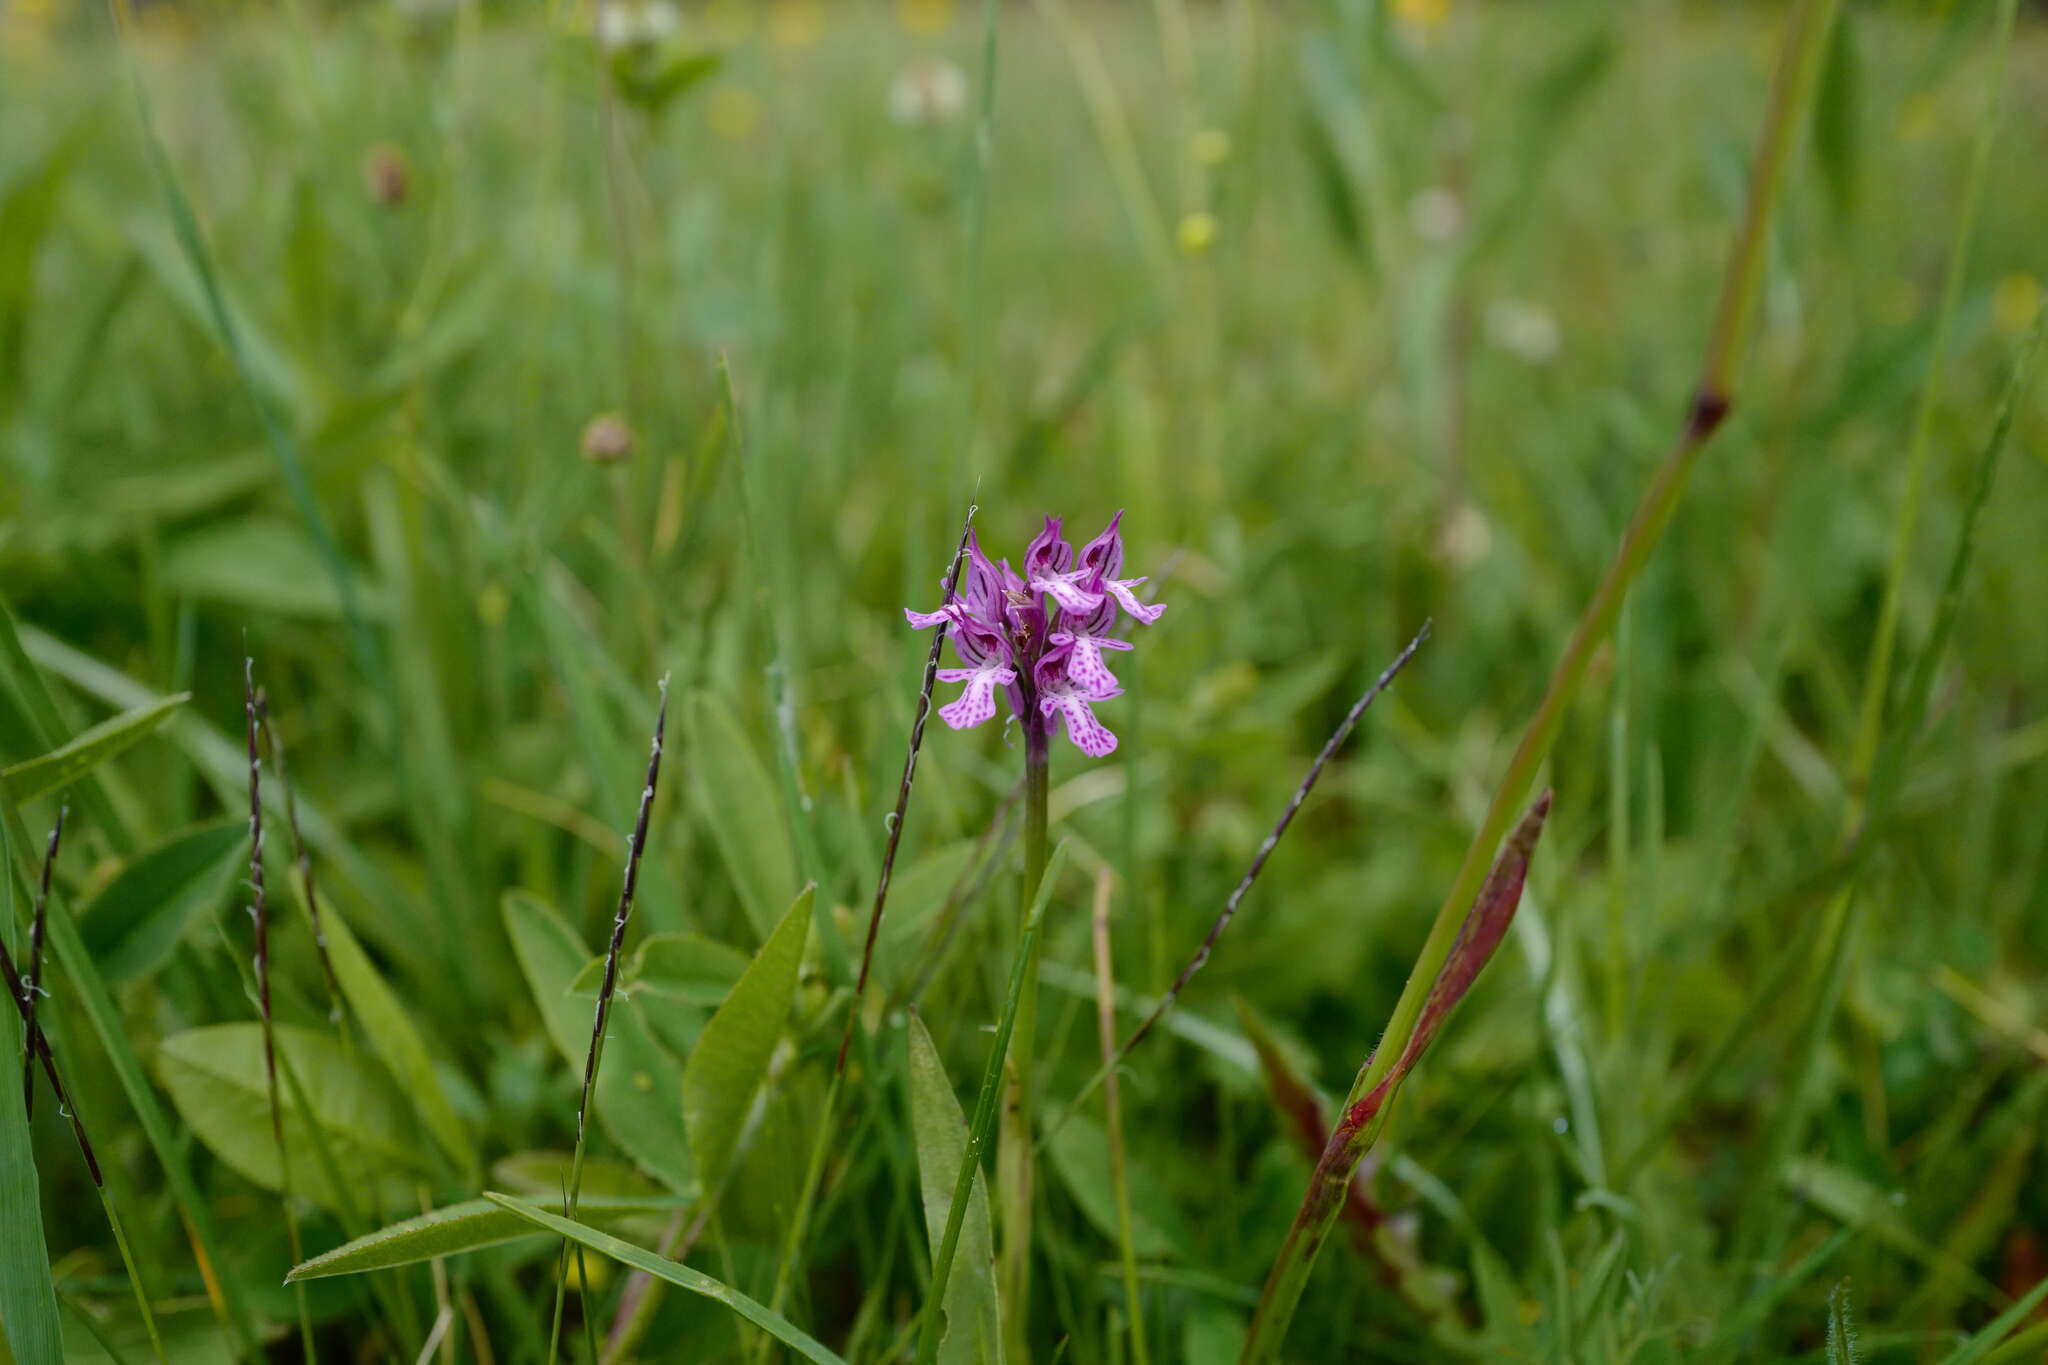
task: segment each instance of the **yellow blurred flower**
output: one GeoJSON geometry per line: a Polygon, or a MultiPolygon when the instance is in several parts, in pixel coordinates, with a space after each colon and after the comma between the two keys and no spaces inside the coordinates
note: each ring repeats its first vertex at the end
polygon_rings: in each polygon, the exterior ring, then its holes
{"type": "Polygon", "coordinates": [[[751,92],[739,86],[724,85],[711,92],[707,100],[707,120],[713,132],[721,138],[736,142],[748,140],[757,130],[761,118],[759,101],[751,92]]]}
{"type": "Polygon", "coordinates": [[[1397,19],[1409,26],[1420,29],[1434,28],[1447,20],[1450,8],[1449,0],[1395,0],[1394,9],[1397,19]]]}
{"type": "Polygon", "coordinates": [[[1205,212],[1193,212],[1184,216],[1180,222],[1177,235],[1179,248],[1185,255],[1194,256],[1205,253],[1214,243],[1218,234],[1218,223],[1214,216],[1205,212]]]}
{"type": "Polygon", "coordinates": [[[2004,275],[1992,292],[1992,317],[1997,329],[2010,337],[2024,332],[2031,326],[2041,305],[2042,288],[2038,279],[2030,273],[2022,271],[2004,275]]]}
{"type": "Polygon", "coordinates": [[[823,37],[826,26],[826,10],[820,0],[775,0],[769,11],[768,22],[768,37],[773,45],[785,48],[799,48],[811,46],[823,37]]]}
{"type": "Polygon", "coordinates": [[[1920,91],[1906,98],[1901,104],[1897,122],[1897,134],[1901,141],[1909,144],[1924,141],[1933,135],[1939,123],[1938,103],[1932,91],[1920,91]]]}
{"type": "Polygon", "coordinates": [[[1224,130],[1213,128],[1204,128],[1195,133],[1191,141],[1191,150],[1196,161],[1207,166],[1219,165],[1228,158],[1232,149],[1231,139],[1224,130]]]}
{"type": "Polygon", "coordinates": [[[480,591],[476,604],[477,615],[482,623],[488,627],[500,626],[508,617],[511,604],[509,592],[502,584],[494,582],[487,585],[480,591]]]}
{"type": "Polygon", "coordinates": [[[949,28],[955,16],[955,0],[897,0],[896,11],[899,24],[908,32],[922,36],[938,35],[949,28]]]}

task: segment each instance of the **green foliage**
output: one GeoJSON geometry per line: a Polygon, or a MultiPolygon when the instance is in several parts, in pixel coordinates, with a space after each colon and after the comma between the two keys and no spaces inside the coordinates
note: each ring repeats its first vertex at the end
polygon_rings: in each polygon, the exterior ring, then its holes
{"type": "MultiPolygon", "coordinates": [[[[924,1225],[931,1247],[937,1248],[943,1236],[967,1137],[967,1121],[923,1020],[912,1014],[906,1029],[911,1132],[915,1142],[924,1225]]],[[[945,1365],[1001,1365],[1003,1341],[995,1273],[995,1254],[986,1181],[977,1169],[960,1239],[960,1252],[942,1307],[946,1320],[938,1358],[945,1365]]]]}
{"type": "MultiPolygon", "coordinates": [[[[387,1226],[306,1261],[294,1268],[287,1278],[294,1281],[387,1269],[483,1249],[544,1235],[532,1223],[485,1198],[452,1205],[387,1226]]],[[[682,1207],[674,1198],[586,1195],[579,1198],[579,1215],[598,1224],[682,1207]]]]}
{"type": "Polygon", "coordinates": [[[117,986],[146,977],[161,967],[184,939],[194,920],[218,911],[248,864],[247,820],[230,817],[176,835],[127,863],[86,908],[79,922],[80,938],[110,984],[117,986]]]}
{"type": "MultiPolygon", "coordinates": [[[[373,1208],[403,1205],[413,1183],[431,1173],[429,1158],[412,1135],[403,1098],[378,1073],[325,1034],[291,1025],[276,1029],[280,1067],[287,1063],[309,1083],[310,1117],[288,1101],[283,1107],[284,1146],[292,1190],[325,1208],[339,1211],[350,1199],[373,1208]],[[338,1190],[317,1156],[311,1124],[317,1125],[349,1190],[338,1190]]],[[[284,1173],[272,1135],[265,1080],[261,1024],[253,1021],[213,1025],[181,1032],[164,1039],[156,1051],[157,1075],[189,1129],[229,1166],[266,1190],[282,1190],[284,1173]]]]}
{"type": "Polygon", "coordinates": [[[98,766],[148,737],[170,714],[189,699],[186,693],[115,716],[85,731],[46,754],[0,769],[0,782],[14,803],[24,804],[60,790],[80,780],[98,766]]]}
{"type": "MultiPolygon", "coordinates": [[[[44,1233],[35,1156],[20,1089],[11,1083],[0,1086],[0,1158],[0,1226],[7,1230],[0,1238],[0,1335],[14,1360],[30,1365],[54,1365],[62,1359],[56,1301],[44,1233]]],[[[0,1056],[10,1060],[19,1054],[23,1043],[21,1020],[11,1004],[0,1010],[0,1056]]]]}
{"type": "MultiPolygon", "coordinates": [[[[961,1171],[964,1089],[982,1082],[1019,953],[1017,735],[929,726],[855,1046],[833,1074],[926,643],[899,613],[929,607],[968,500],[990,545],[1016,546],[1052,511],[1086,534],[1122,507],[1131,563],[1171,605],[1103,714],[1123,746],[1100,764],[1054,751],[1052,823],[1078,870],[1115,872],[1117,1024],[1128,1032],[1175,977],[1349,698],[1426,616],[1436,635],[1325,776],[1186,997],[1121,1070],[1144,1333],[1155,1359],[1234,1361],[1310,1170],[1247,1033],[1298,1100],[1339,1095],[1380,1034],[1472,830],[1692,391],[1743,196],[1782,8],[1507,4],[1114,5],[998,5],[996,82],[983,83],[976,6],[685,6],[666,38],[597,51],[580,7],[138,8],[123,40],[96,8],[7,7],[0,29],[0,762],[19,955],[44,831],[68,800],[40,1004],[176,1360],[250,1360],[295,1311],[234,886],[247,867],[238,659],[257,654],[290,760],[344,1008],[339,1023],[270,805],[275,1003],[291,1069],[357,1210],[343,1210],[282,1076],[304,1249],[379,1270],[309,1279],[321,1358],[416,1357],[448,1294],[450,1357],[531,1361],[547,1321],[553,1230],[479,1190],[558,1213],[654,677],[676,675],[676,721],[596,1093],[580,1217],[656,1260],[652,1272],[591,1245],[564,1331],[706,1365],[793,1352],[715,1298],[674,1292],[665,1273],[702,1271],[850,1361],[906,1355],[961,1171]],[[585,459],[578,435],[601,412],[632,427],[623,459],[585,459]]],[[[1861,1357],[2020,1361],[2041,1353],[2027,1230],[2047,1226],[2038,1002],[2048,984],[2048,799],[2042,380],[2016,388],[1997,486],[1971,504],[2041,258],[2044,36],[2031,6],[1846,7],[1769,235],[1734,408],[1549,738],[1556,808],[1517,924],[1393,1107],[1349,1222],[1320,1259],[1285,1345],[1288,1359],[1821,1360],[1851,1284],[1861,1357]],[[1969,577],[1943,592],[1967,523],[1969,577]]],[[[1099,1111],[1071,1101],[1099,1066],[1085,910],[1069,875],[1042,921],[1041,1006],[1007,1051],[1032,1070],[1039,1140],[1029,1313],[987,1298],[983,1223],[965,1213],[951,1281],[1050,1360],[1132,1359],[1099,1111]]],[[[63,1358],[150,1358],[115,1245],[61,1118],[40,1092],[33,1125],[0,1124],[9,1286],[54,1289],[63,1358]]]]}
{"type": "Polygon", "coordinates": [[[745,1126],[769,1077],[770,1065],[789,1017],[812,916],[813,888],[807,888],[791,903],[751,964],[703,1030],[681,1074],[679,1091],[684,1125],[705,1189],[717,1189],[729,1172],[745,1126]]]}

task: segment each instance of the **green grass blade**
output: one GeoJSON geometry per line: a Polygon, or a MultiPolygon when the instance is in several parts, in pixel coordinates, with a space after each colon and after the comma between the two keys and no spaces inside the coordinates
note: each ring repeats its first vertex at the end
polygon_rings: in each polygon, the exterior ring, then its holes
{"type": "Polygon", "coordinates": [[[1975,1365],[1985,1360],[2013,1328],[2025,1320],[2048,1296],[2048,1279],[2043,1279],[2005,1311],[1942,1361],[1940,1365],[1975,1365]]]}
{"type": "MultiPolygon", "coordinates": [[[[56,1299],[42,1222],[40,1189],[34,1159],[32,1136],[21,1093],[10,1074],[0,1089],[0,1151],[0,1226],[7,1230],[0,1238],[0,1328],[4,1328],[4,1344],[23,1365],[56,1365],[62,1358],[56,1299]]],[[[21,1021],[12,1005],[0,1011],[0,1057],[13,1059],[22,1047],[21,1021]]],[[[13,881],[9,875],[7,927],[13,924],[13,881]]],[[[0,830],[0,840],[13,841],[0,830]]]]}
{"type": "Polygon", "coordinates": [[[178,693],[144,707],[124,712],[90,728],[50,752],[0,770],[0,782],[18,806],[63,789],[146,738],[180,706],[190,699],[190,693],[178,693]]]}
{"type": "MultiPolygon", "coordinates": [[[[76,917],[53,896],[47,923],[49,948],[73,995],[86,1014],[142,1130],[161,1167],[201,1254],[214,1266],[222,1265],[221,1243],[210,1205],[193,1180],[185,1145],[175,1133],[124,1030],[119,1010],[78,932],[76,917]]],[[[249,1312],[232,1277],[218,1277],[219,1308],[240,1352],[247,1353],[257,1339],[249,1312]]],[[[0,809],[14,853],[14,872],[23,887],[32,885],[35,871],[22,851],[30,846],[27,828],[11,795],[0,787],[0,809]]]]}
{"type": "MultiPolygon", "coordinates": [[[[909,1091],[912,1134],[916,1150],[920,1192],[927,1235],[936,1246],[943,1238],[968,1133],[966,1118],[922,1019],[913,1011],[907,1029],[909,1091]]],[[[961,1263],[940,1300],[946,1326],[938,1348],[941,1365],[985,1365],[1003,1360],[1003,1339],[995,1280],[995,1255],[986,1179],[977,1166],[961,1238],[961,1263]]]]}
{"type": "Polygon", "coordinates": [[[531,1223],[680,1288],[724,1305],[815,1365],[846,1365],[842,1358],[762,1304],[717,1279],[585,1225],[549,1213],[525,1201],[508,1195],[486,1192],[485,1198],[531,1223]]]}
{"type": "Polygon", "coordinates": [[[942,1239],[933,1252],[933,1270],[926,1303],[921,1312],[917,1354],[919,1365],[936,1365],[941,1309],[963,1232],[974,1180],[980,1173],[980,1161],[994,1128],[1000,1096],[1004,1087],[1004,1064],[1016,1024],[1029,966],[1035,959],[1035,951],[1047,905],[1065,862],[1066,848],[1064,841],[1051,854],[1026,918],[996,1032],[978,1093],[974,1117],[961,1158],[942,1239]]]}
{"type": "MultiPolygon", "coordinates": [[[[388,1226],[306,1260],[290,1272],[288,1280],[297,1281],[360,1273],[409,1265],[545,1235],[524,1218],[482,1198],[447,1206],[388,1226]]],[[[599,1222],[666,1213],[687,1206],[681,1198],[665,1196],[638,1197],[586,1195],[579,1200],[579,1213],[599,1222]]]]}

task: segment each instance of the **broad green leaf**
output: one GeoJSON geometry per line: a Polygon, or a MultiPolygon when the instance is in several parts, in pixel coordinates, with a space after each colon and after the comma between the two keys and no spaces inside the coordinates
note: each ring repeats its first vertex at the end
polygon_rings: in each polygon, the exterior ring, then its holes
{"type": "MultiPolygon", "coordinates": [[[[1116,1242],[1119,1235],[1107,1135],[1100,1124],[1084,1114],[1068,1116],[1051,1138],[1048,1149],[1052,1165],[1086,1217],[1103,1235],[1116,1242]]],[[[1168,1258],[1190,1243],[1168,1197],[1146,1168],[1132,1164],[1128,1170],[1132,1206],[1131,1241],[1139,1257],[1168,1258]]]]}
{"type": "Polygon", "coordinates": [[[746,953],[730,945],[693,934],[679,933],[649,936],[634,955],[631,979],[636,989],[649,994],[711,1009],[720,1006],[746,971],[750,960],[746,953]]]}
{"type": "Polygon", "coordinates": [[[54,1365],[63,1358],[53,1280],[42,1226],[41,1201],[30,1128],[12,1063],[22,1052],[21,1022],[11,1003],[0,1011],[0,1054],[9,1064],[0,1095],[0,1229],[0,1325],[0,1350],[9,1350],[25,1365],[54,1365]]]}
{"type": "Polygon", "coordinates": [[[724,1174],[766,1076],[769,1062],[789,1016],[810,922],[814,888],[807,887],[793,902],[749,968],[705,1028],[683,1071],[681,1091],[684,1115],[698,1171],[706,1189],[715,1189],[724,1174]]]}
{"type": "Polygon", "coordinates": [[[246,820],[230,818],[178,834],[129,862],[83,912],[78,925],[81,938],[111,986],[149,976],[171,956],[192,920],[213,913],[226,899],[247,861],[248,837],[246,820]]]}
{"type": "MultiPolygon", "coordinates": [[[[306,1083],[314,1114],[339,1169],[360,1202],[393,1203],[408,1199],[415,1181],[431,1173],[399,1096],[370,1068],[344,1050],[330,1034],[293,1026],[276,1028],[277,1049],[306,1083]]],[[[251,1021],[191,1029],[164,1040],[156,1056],[159,1076],[187,1125],[227,1164],[264,1189],[281,1190],[283,1173],[272,1134],[266,1086],[261,1024],[251,1021]]],[[[283,1128],[292,1190],[331,1210],[342,1204],[315,1154],[312,1134],[296,1104],[284,1104],[283,1128]]]]}
{"type": "MultiPolygon", "coordinates": [[[[713,1010],[723,1002],[752,959],[742,950],[696,934],[674,933],[649,936],[621,968],[619,988],[713,1010]]],[[[604,959],[600,957],[587,962],[571,987],[572,993],[593,1000],[602,982],[604,959]]]]}
{"type": "MultiPolygon", "coordinates": [[[[680,1194],[696,1189],[690,1144],[682,1140],[683,1115],[675,1099],[684,1090],[683,1067],[653,1037],[635,1001],[618,997],[613,1004],[595,1098],[598,1119],[610,1136],[636,1163],[680,1194]]],[[[588,951],[565,921],[551,908],[522,892],[507,895],[503,908],[508,934],[556,1047],[579,1078],[587,1059],[595,1002],[572,991],[589,958],[588,951]]]]}
{"type": "MultiPolygon", "coordinates": [[[[322,620],[339,620],[345,612],[341,590],[315,543],[295,523],[279,518],[261,516],[207,525],[173,542],[165,552],[163,571],[166,586],[174,592],[254,611],[322,620]]],[[[377,615],[377,603],[367,593],[359,595],[370,615],[377,615]]]]}
{"type": "MultiPolygon", "coordinates": [[[[519,1194],[557,1200],[570,1183],[574,1154],[568,1151],[538,1150],[509,1154],[491,1163],[491,1180],[519,1194]]],[[[592,1195],[640,1199],[658,1194],[658,1187],[629,1163],[586,1154],[582,1172],[583,1199],[587,1201],[592,1195]]]]}
{"type": "Polygon", "coordinates": [[[731,709],[717,696],[699,692],[686,709],[686,727],[690,753],[691,793],[698,816],[712,833],[752,927],[765,940],[775,922],[775,917],[797,891],[796,863],[774,779],[747,739],[731,709]]]}
{"type": "Polygon", "coordinates": [[[572,994],[572,985],[591,956],[586,947],[556,911],[525,892],[512,891],[503,899],[502,912],[508,934],[548,1034],[565,1061],[580,1067],[585,1060],[592,1024],[593,1004],[572,994]]]}
{"type": "MultiPolygon", "coordinates": [[[[927,1234],[933,1247],[938,1246],[944,1233],[968,1133],[965,1115],[921,1018],[913,1011],[908,1027],[909,1079],[912,1123],[927,1234]]],[[[985,1176],[977,1170],[943,1304],[946,1324],[938,1355],[941,1365],[982,1365],[1003,1360],[1000,1314],[994,1275],[994,1248],[985,1176]]]]}
{"type": "Polygon", "coordinates": [[[1833,206],[1845,227],[1851,225],[1858,181],[1858,132],[1862,122],[1862,66],[1853,12],[1846,9],[1837,16],[1814,102],[1812,137],[1816,158],[1833,206]]]}
{"type": "MultiPolygon", "coordinates": [[[[288,1281],[352,1274],[421,1262],[544,1235],[526,1220],[487,1200],[476,1198],[387,1226],[299,1264],[286,1276],[288,1281]]],[[[596,1223],[609,1223],[638,1214],[656,1214],[683,1207],[683,1201],[671,1197],[633,1198],[584,1195],[578,1200],[579,1215],[596,1223]]]]}
{"type": "Polygon", "coordinates": [[[0,771],[0,785],[4,785],[12,801],[22,805],[63,788],[147,737],[178,707],[190,698],[190,693],[179,693],[144,707],[121,713],[87,730],[52,751],[0,771]]]}
{"type": "Polygon", "coordinates": [[[330,900],[323,905],[322,921],[335,977],[370,1044],[414,1106],[418,1116],[460,1171],[473,1179],[478,1167],[478,1156],[469,1135],[447,1099],[425,1045],[408,1012],[358,944],[345,919],[330,900]]]}
{"type": "Polygon", "coordinates": [[[694,1294],[719,1302],[816,1365],[846,1365],[842,1358],[768,1308],[730,1286],[679,1263],[586,1226],[549,1213],[525,1201],[505,1195],[486,1192],[486,1198],[549,1231],[578,1242],[620,1262],[694,1294]]]}

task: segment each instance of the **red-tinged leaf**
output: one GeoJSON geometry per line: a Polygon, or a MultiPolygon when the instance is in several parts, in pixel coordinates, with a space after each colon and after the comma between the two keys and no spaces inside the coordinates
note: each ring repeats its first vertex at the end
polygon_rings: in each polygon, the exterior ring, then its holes
{"type": "MultiPolygon", "coordinates": [[[[1330,1135],[1324,1100],[1298,1072],[1265,1023],[1247,1004],[1237,1001],[1241,1023],[1254,1048],[1273,1104],[1311,1164],[1322,1156],[1330,1135]]],[[[1386,1217],[1368,1193],[1374,1167],[1363,1164],[1350,1181],[1343,1214],[1353,1231],[1362,1252],[1374,1255],[1372,1235],[1386,1217]]]]}
{"type": "Polygon", "coordinates": [[[1500,943],[1520,903],[1531,858],[1553,799],[1548,789],[1540,795],[1504,844],[1463,923],[1425,1001],[1414,1032],[1388,1075],[1346,1114],[1331,1147],[1346,1142],[1369,1123],[1389,1096],[1422,1057],[1447,1018],[1468,991],[1500,943]]]}

